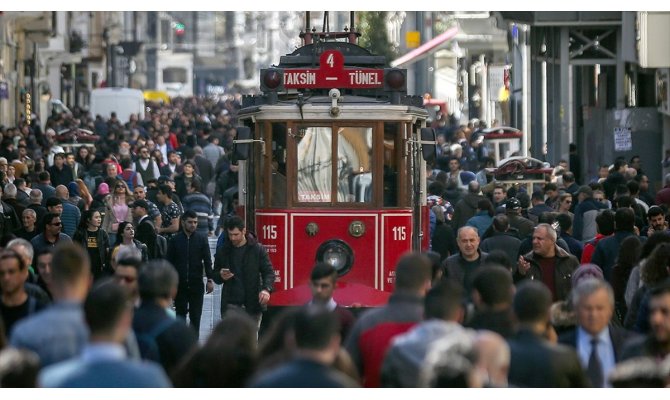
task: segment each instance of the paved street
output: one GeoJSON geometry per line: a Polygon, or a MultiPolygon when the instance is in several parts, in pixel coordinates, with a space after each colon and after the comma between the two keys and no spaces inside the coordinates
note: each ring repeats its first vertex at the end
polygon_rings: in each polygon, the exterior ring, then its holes
{"type": "MultiPolygon", "coordinates": [[[[215,285],[215,289],[213,293],[204,295],[203,308],[200,329],[200,341],[203,345],[220,319],[221,319],[220,312],[220,307],[221,285],[215,285]]],[[[212,258],[213,260],[216,248],[217,237],[210,237],[209,241],[212,258]]]]}

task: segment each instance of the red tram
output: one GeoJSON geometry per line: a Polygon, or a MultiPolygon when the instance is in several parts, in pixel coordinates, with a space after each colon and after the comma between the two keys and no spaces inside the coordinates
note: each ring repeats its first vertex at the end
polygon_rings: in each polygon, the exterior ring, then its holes
{"type": "Polygon", "coordinates": [[[310,32],[309,28],[301,35],[304,45],[288,55],[281,57],[279,64],[261,71],[261,95],[245,97],[240,111],[235,152],[240,168],[239,200],[248,228],[255,232],[268,252],[277,276],[270,306],[302,305],[310,300],[309,279],[311,269],[317,260],[331,263],[338,271],[340,278],[334,299],[343,306],[377,306],[385,303],[394,286],[394,269],[399,256],[408,251],[428,248],[428,212],[425,195],[425,162],[435,156],[435,138],[433,130],[426,127],[427,114],[421,97],[407,95],[406,70],[386,67],[385,57],[376,56],[356,44],[359,32],[310,32]]]}

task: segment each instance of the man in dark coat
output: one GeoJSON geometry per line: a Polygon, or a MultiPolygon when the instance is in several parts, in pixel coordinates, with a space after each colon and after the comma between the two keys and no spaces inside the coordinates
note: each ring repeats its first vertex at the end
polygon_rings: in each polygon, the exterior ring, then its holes
{"type": "Polygon", "coordinates": [[[517,230],[519,239],[522,239],[532,234],[533,229],[535,225],[532,221],[522,216],[521,215],[522,206],[518,198],[509,198],[505,204],[505,213],[508,218],[509,226],[517,230]]]}
{"type": "Polygon", "coordinates": [[[509,383],[519,387],[550,388],[576,388],[587,387],[588,383],[577,356],[573,350],[563,345],[553,344],[545,338],[550,328],[550,309],[552,302],[552,295],[545,285],[538,281],[528,281],[520,285],[513,301],[513,309],[519,323],[519,330],[515,336],[509,340],[511,355],[509,375],[509,383]]]}
{"type": "Polygon", "coordinates": [[[485,198],[480,193],[480,184],[476,181],[471,181],[468,185],[468,191],[463,198],[456,203],[454,214],[453,227],[457,229],[465,225],[468,220],[476,213],[478,201],[485,198]]]}
{"type": "Polygon", "coordinates": [[[487,253],[496,250],[505,252],[511,262],[517,259],[521,241],[514,235],[509,233],[509,221],[506,215],[496,215],[493,219],[492,228],[493,226],[493,234],[482,241],[480,245],[480,250],[487,253]]]}
{"type": "Polygon", "coordinates": [[[571,288],[571,277],[575,269],[579,266],[579,262],[575,257],[556,245],[557,234],[552,226],[544,223],[539,225],[535,230],[532,237],[533,251],[519,257],[517,269],[514,274],[514,278],[515,282],[525,279],[538,280],[544,283],[550,290],[555,300],[560,301],[565,300],[571,288]]]}
{"type": "Polygon", "coordinates": [[[231,308],[242,309],[256,320],[259,328],[262,318],[262,313],[266,310],[274,284],[275,274],[267,252],[255,238],[247,233],[244,221],[238,216],[233,216],[226,221],[226,228],[228,236],[223,246],[217,249],[214,262],[215,270],[213,276],[216,283],[223,284],[221,298],[221,315],[225,316],[226,311],[231,308]]]}
{"type": "Polygon", "coordinates": [[[65,153],[59,153],[54,155],[54,163],[48,170],[50,177],[51,184],[55,187],[61,185],[67,186],[71,182],[73,181],[73,174],[72,170],[69,165],[65,164],[65,153]]]}
{"type": "Polygon", "coordinates": [[[137,232],[134,238],[143,243],[147,246],[148,256],[149,260],[157,258],[156,244],[157,236],[154,225],[148,214],[150,207],[147,201],[140,199],[131,204],[133,216],[137,221],[137,232]]]}
{"type": "Polygon", "coordinates": [[[181,215],[181,230],[170,239],[167,255],[167,259],[171,261],[179,274],[179,285],[175,300],[176,314],[185,318],[188,312],[191,327],[195,330],[197,336],[199,335],[204,293],[212,293],[214,287],[211,255],[207,236],[196,232],[198,219],[194,212],[190,211],[181,215]],[[207,284],[203,286],[203,269],[207,277],[207,284]]]}
{"type": "Polygon", "coordinates": [[[615,231],[614,235],[600,240],[596,246],[591,262],[597,265],[602,269],[605,279],[611,283],[611,276],[612,268],[616,261],[619,251],[620,246],[625,238],[635,235],[634,230],[635,216],[633,210],[627,207],[617,209],[615,216],[615,231]]]}
{"type": "Polygon", "coordinates": [[[458,282],[465,290],[465,295],[469,296],[472,285],[472,280],[476,271],[482,267],[488,254],[480,251],[479,247],[480,241],[476,228],[469,226],[464,226],[458,230],[457,241],[459,252],[447,258],[444,265],[444,277],[458,282]]]}

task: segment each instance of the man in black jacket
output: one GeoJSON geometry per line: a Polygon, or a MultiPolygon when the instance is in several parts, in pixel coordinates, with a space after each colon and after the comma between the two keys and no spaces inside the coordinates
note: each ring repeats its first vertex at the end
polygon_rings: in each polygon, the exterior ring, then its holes
{"type": "Polygon", "coordinates": [[[133,215],[133,217],[137,219],[137,231],[135,237],[137,240],[143,243],[147,246],[148,254],[148,258],[151,260],[157,258],[156,246],[157,236],[154,225],[148,214],[150,207],[147,201],[140,199],[131,204],[133,215]]]}
{"type": "Polygon", "coordinates": [[[182,229],[169,242],[167,257],[174,265],[179,275],[179,283],[175,303],[177,315],[185,318],[188,312],[191,327],[199,334],[204,292],[203,277],[203,267],[207,278],[206,293],[211,293],[214,288],[212,264],[209,244],[206,236],[197,232],[197,216],[193,211],[188,211],[181,216],[182,229]]]}
{"type": "Polygon", "coordinates": [[[244,221],[238,216],[233,216],[226,221],[225,227],[228,236],[223,246],[217,249],[214,263],[216,270],[213,276],[216,283],[223,284],[221,298],[221,315],[224,316],[227,310],[233,308],[241,309],[256,319],[259,328],[262,318],[262,313],[268,304],[273,287],[275,276],[273,268],[267,253],[263,246],[257,242],[253,236],[247,234],[244,221]]]}
{"type": "Polygon", "coordinates": [[[549,329],[553,329],[549,324],[552,299],[551,293],[545,285],[538,281],[528,281],[520,285],[513,301],[513,309],[519,324],[519,331],[509,342],[511,353],[511,358],[509,374],[509,383],[519,387],[552,388],[571,388],[588,387],[588,382],[584,374],[578,358],[574,351],[566,346],[553,344],[546,339],[549,329]]]}

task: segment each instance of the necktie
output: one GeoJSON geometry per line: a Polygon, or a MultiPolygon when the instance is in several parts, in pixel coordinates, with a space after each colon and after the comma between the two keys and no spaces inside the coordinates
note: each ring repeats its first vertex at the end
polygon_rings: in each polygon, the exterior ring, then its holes
{"type": "Polygon", "coordinates": [[[590,343],[591,343],[591,353],[588,361],[588,365],[587,372],[593,386],[594,387],[603,387],[603,371],[601,362],[599,357],[597,348],[599,341],[597,338],[593,338],[590,343]]]}

